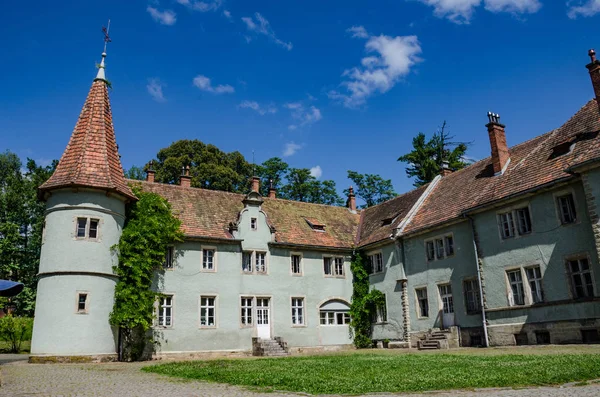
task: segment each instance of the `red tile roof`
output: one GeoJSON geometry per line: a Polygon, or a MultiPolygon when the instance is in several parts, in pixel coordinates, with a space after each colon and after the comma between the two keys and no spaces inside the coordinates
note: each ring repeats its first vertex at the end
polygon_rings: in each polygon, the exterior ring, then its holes
{"type": "Polygon", "coordinates": [[[125,180],[115,137],[107,85],[105,81],[97,79],[93,83],[69,142],[54,173],[39,189],[40,193],[55,189],[69,187],[91,187],[119,193],[129,199],[136,199],[125,180]]]}
{"type": "Polygon", "coordinates": [[[405,234],[411,233],[448,222],[459,217],[466,211],[523,193],[548,184],[574,178],[574,176],[566,172],[568,167],[600,156],[600,138],[592,134],[600,130],[600,115],[596,100],[591,100],[568,121],[564,125],[557,129],[510,148],[510,163],[502,175],[494,176],[491,158],[487,158],[442,178],[426,199],[416,215],[405,229],[405,234]],[[557,157],[552,157],[557,145],[574,139],[578,140],[572,151],[557,157]]]}

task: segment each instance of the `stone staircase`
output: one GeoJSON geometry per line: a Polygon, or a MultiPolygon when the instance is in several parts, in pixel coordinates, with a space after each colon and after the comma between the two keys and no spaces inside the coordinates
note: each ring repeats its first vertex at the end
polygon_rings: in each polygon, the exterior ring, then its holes
{"type": "Polygon", "coordinates": [[[419,350],[426,350],[449,349],[449,344],[448,337],[450,336],[450,332],[445,330],[431,330],[423,337],[417,341],[417,346],[419,350]]]}
{"type": "Polygon", "coordinates": [[[272,339],[252,338],[253,352],[253,356],[280,357],[289,355],[287,344],[281,337],[276,337],[272,339]]]}

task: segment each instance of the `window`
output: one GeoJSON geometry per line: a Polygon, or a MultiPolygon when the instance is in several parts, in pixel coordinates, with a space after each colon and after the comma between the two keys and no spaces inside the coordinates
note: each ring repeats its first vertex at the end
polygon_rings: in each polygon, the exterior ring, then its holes
{"type": "Polygon", "coordinates": [[[467,314],[473,314],[481,312],[481,306],[479,285],[477,280],[465,280],[463,284],[465,299],[466,308],[467,314]]]}
{"type": "Polygon", "coordinates": [[[323,325],[336,325],[335,320],[336,322],[336,317],[334,312],[332,312],[320,311],[320,324],[323,325]]]}
{"type": "Polygon", "coordinates": [[[264,252],[255,252],[255,264],[256,272],[261,273],[266,273],[267,270],[266,265],[266,253],[264,252]]]}
{"type": "Polygon", "coordinates": [[[446,284],[444,285],[440,285],[439,288],[440,297],[442,302],[442,310],[444,314],[450,314],[454,313],[454,311],[452,289],[450,284],[446,284]]]}
{"type": "Polygon", "coordinates": [[[454,253],[454,247],[453,236],[451,235],[449,235],[444,237],[446,252],[446,256],[452,256],[454,253]]]}
{"type": "Polygon", "coordinates": [[[507,274],[510,286],[509,303],[512,306],[525,304],[524,299],[524,292],[522,278],[520,269],[512,271],[508,271],[507,274]]]}
{"type": "Polygon", "coordinates": [[[214,271],[215,269],[215,250],[213,249],[203,249],[202,252],[202,270],[209,271],[214,271]]]}
{"type": "Polygon", "coordinates": [[[292,254],[294,255],[291,255],[291,271],[293,275],[300,275],[302,274],[301,269],[301,256],[296,254],[292,254]]]}
{"type": "Polygon", "coordinates": [[[253,218],[255,217],[251,218],[250,222],[251,228],[251,230],[257,230],[257,218],[253,218]]]}
{"type": "Polygon", "coordinates": [[[542,280],[540,266],[536,266],[534,267],[530,267],[525,269],[526,274],[530,289],[532,299],[532,303],[539,303],[543,302],[543,293],[541,281],[542,280]]]}
{"type": "Polygon", "coordinates": [[[572,193],[571,193],[557,197],[557,202],[561,223],[562,224],[568,224],[576,222],[576,213],[574,199],[572,193]]]}
{"type": "Polygon", "coordinates": [[[376,309],[374,321],[376,323],[382,323],[387,321],[387,317],[386,300],[385,293],[384,296],[384,303],[376,306],[376,309]]]}
{"type": "Polygon", "coordinates": [[[200,327],[216,327],[216,313],[215,302],[216,298],[213,296],[201,296],[200,303],[200,327]]]}
{"type": "Polygon", "coordinates": [[[167,295],[159,298],[158,303],[158,324],[156,325],[163,327],[171,327],[172,325],[173,295],[167,295]]]}
{"type": "Polygon", "coordinates": [[[304,299],[302,298],[293,298],[291,299],[292,303],[291,311],[292,317],[292,324],[297,326],[302,325],[304,325],[304,299]]]}
{"type": "Polygon", "coordinates": [[[434,242],[432,241],[428,241],[427,240],[426,245],[427,260],[430,261],[431,261],[435,259],[435,253],[434,242]]]}
{"type": "Polygon", "coordinates": [[[499,218],[500,230],[502,238],[505,239],[514,237],[514,225],[512,212],[503,213],[498,215],[499,218]]]}
{"type": "Polygon", "coordinates": [[[78,293],[77,308],[77,313],[84,314],[88,313],[88,294],[86,293],[78,293]]]}
{"type": "Polygon", "coordinates": [[[163,264],[163,267],[168,270],[172,270],[174,265],[174,247],[172,246],[168,246],[165,255],[165,260],[163,264]]]}
{"type": "Polygon", "coordinates": [[[549,344],[551,343],[550,334],[548,331],[535,331],[536,340],[536,344],[549,344]]]}
{"type": "Polygon", "coordinates": [[[320,325],[330,326],[339,326],[348,325],[350,322],[350,317],[349,313],[350,307],[346,302],[339,300],[332,300],[325,303],[321,306],[319,310],[320,318],[320,325]]]}
{"type": "Polygon", "coordinates": [[[532,230],[531,220],[528,206],[516,210],[516,214],[518,223],[518,231],[520,235],[530,234],[532,230]]]}
{"type": "Polygon", "coordinates": [[[437,236],[431,239],[425,241],[425,248],[427,261],[440,260],[448,257],[454,255],[454,242],[452,233],[445,235],[437,236]]]}
{"type": "Polygon", "coordinates": [[[340,277],[344,277],[344,257],[323,257],[324,265],[324,272],[325,276],[340,277]]]}
{"type": "Polygon", "coordinates": [[[242,254],[242,271],[246,273],[252,273],[252,252],[244,251],[242,254]]]}
{"type": "Polygon", "coordinates": [[[427,292],[427,288],[419,288],[415,290],[417,297],[418,305],[419,317],[429,317],[429,309],[427,292]]]}
{"type": "Polygon", "coordinates": [[[240,306],[241,308],[241,322],[242,326],[253,326],[253,320],[252,316],[253,310],[253,297],[242,297],[240,306]]]}
{"type": "Polygon", "coordinates": [[[593,285],[593,280],[589,263],[587,258],[581,258],[579,259],[570,260],[567,262],[568,266],[568,271],[570,276],[572,295],[574,299],[578,299],[592,297],[594,296],[593,285]]]}
{"type": "Polygon", "coordinates": [[[99,224],[99,219],[79,217],[76,221],[76,237],[79,239],[87,239],[94,240],[98,238],[99,224]]]}
{"type": "Polygon", "coordinates": [[[381,252],[370,255],[369,258],[371,266],[371,272],[372,274],[379,273],[383,272],[383,259],[382,254],[381,252]]]}

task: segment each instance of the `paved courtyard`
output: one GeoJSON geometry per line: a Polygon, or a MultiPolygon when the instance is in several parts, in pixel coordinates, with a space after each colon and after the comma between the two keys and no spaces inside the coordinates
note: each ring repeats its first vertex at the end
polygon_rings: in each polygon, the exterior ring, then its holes
{"type": "MultiPolygon", "coordinates": [[[[201,396],[267,396],[272,397],[298,395],[294,393],[256,393],[244,388],[211,383],[192,381],[183,381],[158,375],[141,372],[140,368],[148,363],[75,364],[64,365],[52,364],[27,364],[26,360],[27,356],[0,355],[2,385],[0,389],[0,396],[83,396],[121,397],[130,396],[150,397],[157,396],[163,397],[174,396],[190,397],[201,396]]],[[[584,386],[567,385],[560,387],[551,387],[511,390],[481,390],[454,392],[434,393],[438,397],[473,397],[477,396],[488,397],[527,397],[531,396],[566,397],[583,397],[600,396],[600,382],[584,386]]],[[[423,394],[402,396],[423,397],[423,394]]]]}

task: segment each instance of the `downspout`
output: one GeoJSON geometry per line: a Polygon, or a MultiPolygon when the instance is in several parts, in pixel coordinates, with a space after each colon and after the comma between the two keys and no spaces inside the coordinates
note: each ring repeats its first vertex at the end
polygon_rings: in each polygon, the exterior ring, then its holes
{"type": "Polygon", "coordinates": [[[480,297],[480,302],[482,317],[482,322],[484,334],[485,347],[489,347],[489,342],[487,326],[487,322],[485,310],[483,288],[480,267],[479,268],[480,259],[479,257],[475,234],[475,227],[473,219],[469,216],[465,214],[464,216],[469,219],[470,224],[472,233],[472,239],[476,264],[477,275],[479,287],[480,297]]]}
{"type": "Polygon", "coordinates": [[[406,268],[406,260],[405,245],[404,238],[399,238],[402,252],[402,268],[403,272],[402,287],[402,298],[403,320],[403,337],[406,342],[408,342],[408,348],[410,349],[411,345],[410,336],[410,312],[408,294],[408,290],[406,268]]]}

